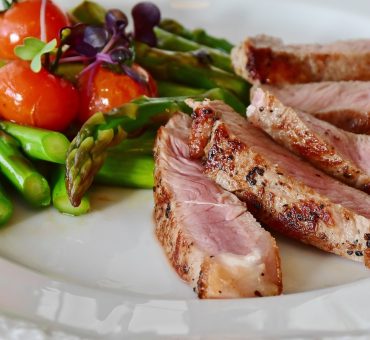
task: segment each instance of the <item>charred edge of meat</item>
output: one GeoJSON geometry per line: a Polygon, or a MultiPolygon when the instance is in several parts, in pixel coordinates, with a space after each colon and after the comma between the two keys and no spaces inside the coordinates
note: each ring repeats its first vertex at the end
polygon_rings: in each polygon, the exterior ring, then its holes
{"type": "Polygon", "coordinates": [[[362,190],[367,193],[370,194],[370,183],[367,183],[363,185],[362,190]]]}
{"type": "Polygon", "coordinates": [[[233,172],[235,168],[235,160],[237,152],[242,151],[246,146],[238,140],[230,138],[228,132],[226,128],[222,123],[214,130],[214,139],[215,141],[209,149],[205,166],[206,170],[209,169],[215,169],[225,170],[227,169],[233,172]],[[227,140],[227,145],[223,148],[219,146],[224,140],[227,140]]]}
{"type": "Polygon", "coordinates": [[[196,289],[199,298],[202,299],[207,297],[206,294],[207,288],[206,283],[207,269],[205,268],[204,267],[206,263],[203,263],[200,271],[196,289]]]}
{"type": "MultiPolygon", "coordinates": [[[[332,217],[330,213],[326,210],[324,205],[320,204],[319,206],[316,202],[309,200],[307,201],[301,201],[297,204],[285,207],[283,212],[277,215],[277,223],[287,231],[292,237],[300,238],[304,235],[313,235],[316,233],[319,222],[322,221],[328,225],[334,225],[332,217]]],[[[323,240],[326,238],[321,236],[319,239],[323,240]]]]}
{"type": "Polygon", "coordinates": [[[263,176],[265,171],[262,167],[256,166],[250,170],[246,176],[246,179],[248,183],[252,186],[256,185],[257,184],[257,180],[256,179],[257,175],[262,176],[263,176]]]}
{"type": "Polygon", "coordinates": [[[193,112],[191,116],[193,120],[192,123],[192,127],[190,136],[189,141],[190,157],[193,159],[198,159],[204,156],[204,150],[209,140],[214,123],[217,119],[216,113],[209,107],[205,106],[201,106],[196,108],[193,112]]]}
{"type": "MultiPolygon", "coordinates": [[[[302,237],[311,237],[313,236],[323,242],[328,237],[323,234],[319,236],[316,235],[317,228],[321,220],[328,225],[334,225],[334,224],[331,214],[326,210],[324,205],[319,205],[313,201],[301,201],[297,204],[283,206],[283,211],[275,215],[268,212],[269,208],[264,206],[264,200],[262,196],[246,191],[235,192],[238,197],[245,202],[249,210],[260,220],[264,223],[278,230],[285,230],[285,234],[295,238],[302,239],[302,237]]],[[[275,197],[269,197],[268,201],[272,202],[275,197]]]]}
{"type": "Polygon", "coordinates": [[[328,122],[344,130],[358,134],[370,134],[370,115],[364,113],[349,109],[341,109],[343,110],[331,111],[332,112],[315,113],[313,114],[315,117],[328,122]]]}
{"type": "Polygon", "coordinates": [[[309,63],[303,62],[297,57],[289,53],[281,52],[274,52],[270,47],[259,48],[254,47],[252,42],[246,42],[244,53],[247,53],[247,62],[245,66],[249,74],[249,78],[252,80],[258,81],[263,84],[295,83],[304,83],[314,81],[312,71],[310,68],[309,63]]]}
{"type": "Polygon", "coordinates": [[[364,253],[365,254],[364,261],[366,267],[369,268],[370,268],[370,248],[369,248],[365,250],[364,253]]]}

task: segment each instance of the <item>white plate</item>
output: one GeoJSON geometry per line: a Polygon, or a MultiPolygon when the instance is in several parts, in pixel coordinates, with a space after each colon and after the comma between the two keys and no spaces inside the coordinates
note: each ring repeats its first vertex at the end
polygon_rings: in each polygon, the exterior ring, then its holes
{"type": "MultiPolygon", "coordinates": [[[[152,195],[151,191],[96,188],[92,194],[93,212],[83,217],[75,218],[60,215],[51,208],[41,212],[32,211],[18,203],[11,225],[0,233],[0,310],[8,314],[34,321],[48,327],[65,330],[84,336],[97,336],[121,339],[123,335],[133,337],[194,336],[243,337],[249,335],[283,338],[301,335],[362,335],[370,331],[369,297],[370,273],[363,266],[291,241],[279,238],[284,278],[284,295],[279,297],[224,301],[199,301],[188,286],[181,282],[169,266],[153,234],[152,207],[152,195]]],[[[222,0],[172,0],[158,2],[164,16],[177,18],[188,27],[204,27],[213,34],[226,37],[236,43],[248,34],[266,33],[282,37],[289,42],[325,42],[338,39],[370,37],[370,5],[365,1],[327,1],[323,5],[320,1],[266,0],[262,1],[222,0]]],[[[134,1],[104,1],[104,5],[130,9],[134,1]]],[[[66,8],[78,1],[58,1],[66,8]]]]}

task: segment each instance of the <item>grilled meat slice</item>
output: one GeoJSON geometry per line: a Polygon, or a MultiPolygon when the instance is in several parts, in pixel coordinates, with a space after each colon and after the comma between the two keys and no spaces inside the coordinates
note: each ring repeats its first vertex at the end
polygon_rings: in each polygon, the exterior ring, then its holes
{"type": "Polygon", "coordinates": [[[183,114],[176,114],[167,125],[159,130],[155,147],[155,206],[156,234],[172,265],[180,277],[192,285],[200,298],[229,298],[276,295],[281,293],[282,288],[279,253],[274,239],[254,218],[247,210],[245,205],[234,195],[224,190],[204,175],[199,161],[190,160],[188,142],[191,118],[183,114]]]}
{"type": "Polygon", "coordinates": [[[338,82],[320,82],[305,84],[296,84],[279,86],[263,85],[263,88],[274,94],[283,104],[311,114],[320,119],[328,122],[344,130],[356,133],[370,134],[370,82],[362,81],[340,81],[338,82]]]}
{"type": "Polygon", "coordinates": [[[269,92],[259,88],[254,91],[251,104],[247,110],[247,114],[248,120],[271,136],[276,142],[284,146],[297,155],[303,158],[328,174],[337,178],[343,182],[366,192],[370,194],[370,136],[350,133],[340,129],[327,122],[318,119],[308,114],[283,105],[276,97],[269,92]]]}
{"type": "Polygon", "coordinates": [[[267,135],[237,114],[229,107],[220,101],[197,103],[188,101],[194,110],[195,124],[201,125],[203,110],[214,111],[216,119],[205,152],[204,166],[206,174],[225,189],[235,194],[246,203],[248,208],[258,220],[284,234],[324,250],[358,261],[364,262],[366,266],[370,267],[370,213],[370,196],[346,185],[324,174],[271,140],[267,135]]]}
{"type": "Polygon", "coordinates": [[[253,83],[270,84],[303,83],[326,81],[355,80],[370,80],[370,40],[360,40],[340,41],[325,45],[314,44],[296,45],[286,45],[280,39],[263,35],[248,38],[238,46],[233,49],[232,54],[233,65],[236,73],[253,83]]]}

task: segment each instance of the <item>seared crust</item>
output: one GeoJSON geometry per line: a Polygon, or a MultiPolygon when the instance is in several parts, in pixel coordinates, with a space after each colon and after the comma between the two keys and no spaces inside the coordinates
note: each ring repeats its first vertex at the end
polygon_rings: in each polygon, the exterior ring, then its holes
{"type": "MultiPolygon", "coordinates": [[[[326,251],[331,252],[356,261],[364,262],[369,267],[369,243],[367,238],[370,237],[370,220],[365,217],[334,203],[311,188],[286,173],[286,171],[265,157],[252,145],[248,145],[229,131],[228,123],[221,118],[215,122],[208,145],[205,150],[205,173],[225,189],[236,194],[242,201],[246,202],[248,208],[259,221],[283,234],[326,251]]],[[[216,111],[231,110],[228,106],[215,102],[206,102],[203,105],[216,111]]],[[[248,134],[248,122],[244,133],[248,134]]]]}
{"type": "Polygon", "coordinates": [[[313,113],[313,115],[319,119],[326,121],[346,131],[359,134],[370,134],[370,112],[361,112],[353,110],[348,109],[346,110],[334,111],[319,113],[313,113]]]}
{"type": "Polygon", "coordinates": [[[355,80],[370,80],[370,53],[366,52],[353,53],[349,50],[339,51],[335,49],[326,48],[322,45],[284,45],[280,39],[262,35],[260,36],[248,38],[238,46],[233,49],[232,54],[232,61],[236,73],[252,83],[269,84],[304,83],[324,81],[355,80]]]}

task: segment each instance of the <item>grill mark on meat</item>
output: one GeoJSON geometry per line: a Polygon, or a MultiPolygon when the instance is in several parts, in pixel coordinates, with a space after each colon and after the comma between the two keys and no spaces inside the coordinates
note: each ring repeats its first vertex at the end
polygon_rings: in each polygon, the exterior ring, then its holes
{"type": "Polygon", "coordinates": [[[247,110],[248,120],[257,127],[261,129],[271,136],[275,141],[292,151],[297,155],[305,159],[328,174],[339,179],[343,182],[366,192],[370,193],[370,162],[367,157],[370,153],[370,136],[353,134],[339,129],[328,123],[319,120],[310,115],[285,106],[272,94],[262,88],[257,88],[253,91],[251,104],[247,110]]]}
{"type": "Polygon", "coordinates": [[[365,40],[341,41],[326,45],[313,44],[299,45],[284,45],[282,40],[264,35],[248,38],[238,46],[235,47],[231,53],[233,66],[236,73],[253,83],[268,84],[305,83],[316,82],[330,80],[336,81],[341,80],[370,80],[370,74],[369,68],[370,62],[370,42],[365,40]]]}
{"type": "MultiPolygon", "coordinates": [[[[367,248],[364,234],[370,234],[370,214],[367,208],[370,203],[370,197],[357,190],[350,188],[320,172],[276,144],[263,133],[255,128],[226,105],[217,101],[211,102],[205,101],[206,105],[212,107],[219,112],[219,120],[215,122],[209,142],[204,150],[214,150],[211,160],[208,153],[203,166],[206,174],[224,188],[235,194],[242,200],[246,202],[248,208],[259,221],[276,230],[319,248],[354,260],[363,262],[368,266],[370,253],[367,248]],[[264,169],[262,178],[251,185],[246,180],[246,176],[255,167],[264,169]],[[225,157],[222,155],[234,152],[233,167],[225,166],[225,157]],[[231,150],[230,145],[236,144],[240,146],[238,150],[231,150]],[[355,251],[362,252],[364,256],[357,256],[355,251]],[[348,251],[354,252],[349,255],[348,251]]],[[[193,108],[203,103],[193,103],[193,108]]]]}
{"type": "Polygon", "coordinates": [[[263,176],[264,172],[264,169],[260,167],[256,166],[250,170],[246,176],[246,178],[247,182],[251,185],[255,185],[257,184],[257,180],[256,179],[257,175],[262,176],[263,176]]]}
{"type": "Polygon", "coordinates": [[[330,213],[324,209],[323,205],[318,205],[312,200],[307,201],[299,202],[299,204],[295,204],[290,207],[286,207],[283,212],[278,214],[277,218],[277,222],[280,223],[282,228],[287,228],[287,234],[294,235],[295,238],[299,238],[300,233],[307,234],[315,234],[320,220],[327,224],[329,226],[333,226],[334,224],[333,220],[330,213]]]}

